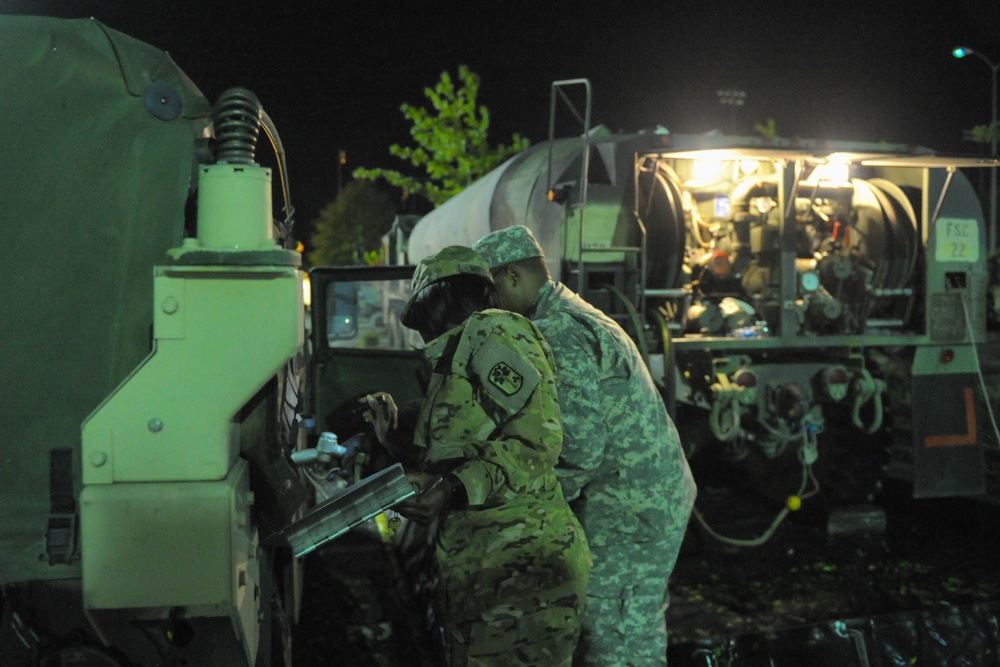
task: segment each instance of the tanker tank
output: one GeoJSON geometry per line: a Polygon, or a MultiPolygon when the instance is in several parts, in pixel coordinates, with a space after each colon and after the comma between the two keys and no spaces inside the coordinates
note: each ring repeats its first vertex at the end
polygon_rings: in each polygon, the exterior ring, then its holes
{"type": "MultiPolygon", "coordinates": [[[[582,246],[588,264],[620,266],[627,255],[622,247],[639,247],[640,229],[635,216],[635,182],[633,178],[633,161],[636,151],[649,150],[667,141],[666,135],[653,133],[614,135],[601,125],[588,134],[585,154],[583,137],[560,139],[531,147],[512,158],[421,219],[409,237],[407,261],[413,263],[451,244],[469,245],[492,231],[516,225],[530,226],[544,251],[554,279],[576,284],[570,275],[577,271],[582,246]],[[581,223],[585,231],[582,245],[580,241],[581,223]]],[[[679,195],[673,182],[640,182],[643,199],[655,211],[644,219],[649,241],[668,250],[656,253],[656,260],[650,264],[650,273],[661,283],[677,281],[683,249],[683,213],[679,207],[679,195]]]]}

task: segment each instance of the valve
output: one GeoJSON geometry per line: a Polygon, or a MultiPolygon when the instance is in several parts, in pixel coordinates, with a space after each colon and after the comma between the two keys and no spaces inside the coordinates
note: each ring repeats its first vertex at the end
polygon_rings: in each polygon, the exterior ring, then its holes
{"type": "Polygon", "coordinates": [[[717,382],[711,385],[713,399],[709,419],[710,426],[715,437],[722,442],[733,441],[741,433],[741,418],[742,412],[739,397],[746,390],[744,386],[730,381],[728,376],[724,373],[717,373],[717,382]]]}
{"type": "Polygon", "coordinates": [[[343,458],[348,452],[347,448],[339,444],[336,434],[329,432],[323,432],[316,447],[298,451],[291,453],[291,458],[294,463],[301,466],[316,463],[324,467],[328,466],[333,460],[343,458]]]}
{"type": "Polygon", "coordinates": [[[869,434],[874,433],[881,427],[883,419],[883,394],[886,390],[888,384],[883,380],[875,378],[865,369],[861,368],[855,371],[851,386],[854,397],[852,408],[852,421],[856,427],[863,432],[869,434]],[[872,423],[864,424],[860,415],[861,408],[871,400],[873,407],[872,423]]]}

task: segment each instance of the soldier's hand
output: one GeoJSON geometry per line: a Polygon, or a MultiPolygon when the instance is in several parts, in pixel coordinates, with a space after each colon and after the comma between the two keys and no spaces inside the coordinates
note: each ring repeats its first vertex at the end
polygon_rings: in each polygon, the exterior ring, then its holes
{"type": "Polygon", "coordinates": [[[393,509],[405,517],[422,525],[429,524],[444,511],[450,502],[451,486],[442,477],[420,472],[406,472],[407,477],[411,483],[419,489],[418,494],[394,506],[393,509]]]}
{"type": "Polygon", "coordinates": [[[363,412],[363,416],[366,421],[372,424],[379,442],[385,444],[388,430],[397,428],[399,411],[391,395],[386,392],[377,392],[367,395],[358,401],[366,406],[363,412]]]}

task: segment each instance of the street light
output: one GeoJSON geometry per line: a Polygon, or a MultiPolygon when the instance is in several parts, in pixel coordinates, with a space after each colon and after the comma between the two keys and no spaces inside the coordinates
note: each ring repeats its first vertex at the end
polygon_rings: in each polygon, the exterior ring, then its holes
{"type": "MultiPolygon", "coordinates": [[[[984,55],[967,47],[960,46],[953,49],[952,55],[959,60],[967,55],[974,55],[980,58],[990,69],[992,73],[991,108],[991,123],[990,127],[991,139],[991,158],[997,158],[997,136],[1000,129],[997,125],[997,76],[1000,69],[1000,63],[995,64],[984,55]]],[[[997,174],[996,167],[991,167],[990,200],[989,247],[991,251],[997,248],[997,174]]]]}

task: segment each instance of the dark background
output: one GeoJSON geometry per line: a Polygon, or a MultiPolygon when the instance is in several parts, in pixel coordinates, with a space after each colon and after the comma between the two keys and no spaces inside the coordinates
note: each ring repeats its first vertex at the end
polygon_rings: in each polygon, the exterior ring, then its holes
{"type": "Polygon", "coordinates": [[[593,85],[593,121],[626,132],[662,125],[674,133],[730,132],[754,134],[754,125],[774,118],[779,136],[917,144],[947,153],[983,155],[988,147],[962,140],[962,131],[989,122],[991,71],[977,56],[956,60],[949,53],[958,43],[978,50],[995,63],[1000,61],[1000,3],[996,0],[892,0],[809,2],[805,0],[681,0],[598,2],[450,2],[384,0],[367,3],[236,0],[153,2],[145,0],[0,0],[0,13],[96,18],[106,25],[167,51],[212,102],[229,86],[254,89],[278,129],[285,146],[300,239],[322,207],[357,166],[406,168],[387,152],[391,142],[408,142],[408,126],[398,108],[404,102],[423,104],[423,89],[464,63],[483,78],[479,101],[491,110],[491,143],[507,143],[515,131],[536,143],[547,139],[551,81],[587,77],[593,85]],[[719,103],[720,89],[745,90],[747,103],[735,112],[719,103]],[[338,176],[337,151],[346,151],[347,163],[338,176]]]}

